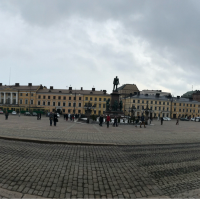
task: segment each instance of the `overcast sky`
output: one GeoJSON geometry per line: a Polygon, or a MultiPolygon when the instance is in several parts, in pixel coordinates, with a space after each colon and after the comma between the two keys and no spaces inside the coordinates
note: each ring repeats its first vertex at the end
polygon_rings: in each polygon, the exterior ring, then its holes
{"type": "Polygon", "coordinates": [[[85,89],[90,89],[94,86],[98,90],[106,90],[111,93],[113,83],[113,77],[118,76],[120,80],[120,85],[128,83],[137,85],[140,90],[147,89],[151,90],[157,89],[171,92],[175,95],[181,95],[187,91],[192,90],[192,84],[195,91],[200,89],[200,0],[187,0],[129,0],[26,0],[0,0],[0,62],[1,76],[0,81],[4,84],[9,84],[9,73],[11,68],[10,84],[19,83],[25,85],[30,82],[36,85],[42,84],[48,87],[52,86],[63,89],[70,85],[79,90],[81,86],[85,89]]]}

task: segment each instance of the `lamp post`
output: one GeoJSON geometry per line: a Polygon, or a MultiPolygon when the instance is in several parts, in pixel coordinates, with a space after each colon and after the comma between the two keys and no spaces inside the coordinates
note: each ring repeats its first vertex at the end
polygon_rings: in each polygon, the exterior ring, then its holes
{"type": "MultiPolygon", "coordinates": [[[[129,111],[131,114],[131,118],[135,117],[135,114],[136,108],[133,104],[132,107],[129,107],[129,111]]],[[[133,122],[134,124],[134,120],[133,118],[133,122]]]]}
{"type": "Polygon", "coordinates": [[[87,117],[87,123],[89,123],[89,118],[93,108],[95,107],[95,104],[93,107],[91,102],[90,104],[90,101],[84,105],[85,110],[87,117]]]}
{"type": "Polygon", "coordinates": [[[147,100],[147,105],[145,109],[143,109],[146,117],[145,118],[145,123],[148,124],[148,123],[147,120],[148,122],[148,117],[149,113],[153,112],[152,111],[152,108],[149,109],[148,105],[148,101],[147,100]]]}

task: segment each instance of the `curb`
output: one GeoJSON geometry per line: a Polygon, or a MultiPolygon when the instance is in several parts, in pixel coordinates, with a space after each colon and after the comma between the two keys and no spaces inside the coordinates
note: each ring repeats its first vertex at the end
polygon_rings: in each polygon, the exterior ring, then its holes
{"type": "Polygon", "coordinates": [[[41,198],[45,199],[42,197],[28,194],[24,194],[17,192],[11,191],[1,188],[0,189],[0,197],[13,198],[41,198]]]}

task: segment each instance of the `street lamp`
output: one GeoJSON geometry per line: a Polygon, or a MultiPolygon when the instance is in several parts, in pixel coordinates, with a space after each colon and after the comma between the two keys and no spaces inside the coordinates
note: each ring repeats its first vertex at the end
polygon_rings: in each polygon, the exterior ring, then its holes
{"type": "Polygon", "coordinates": [[[148,124],[147,121],[148,121],[148,117],[149,113],[152,113],[152,108],[149,109],[148,104],[148,100],[147,103],[146,109],[142,109],[145,110],[142,112],[144,112],[146,117],[145,118],[145,123],[148,124]]]}

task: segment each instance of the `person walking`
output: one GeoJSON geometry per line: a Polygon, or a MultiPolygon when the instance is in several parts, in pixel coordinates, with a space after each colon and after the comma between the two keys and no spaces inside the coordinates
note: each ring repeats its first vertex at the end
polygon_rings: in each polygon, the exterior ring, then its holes
{"type": "Polygon", "coordinates": [[[66,121],[68,121],[68,114],[66,114],[66,121]]]}
{"type": "Polygon", "coordinates": [[[64,121],[66,117],[66,114],[64,114],[64,121]]]}
{"type": "Polygon", "coordinates": [[[113,126],[116,127],[114,126],[118,127],[117,121],[117,117],[115,115],[113,126]]]}
{"type": "Polygon", "coordinates": [[[163,125],[163,117],[161,117],[161,125],[163,125]]]}
{"type": "Polygon", "coordinates": [[[5,114],[5,120],[8,120],[8,111],[6,111],[5,114]]]}
{"type": "Polygon", "coordinates": [[[103,120],[103,116],[101,115],[99,119],[99,125],[102,126],[103,120]]]}
{"type": "Polygon", "coordinates": [[[19,118],[20,116],[20,111],[19,113],[19,118]]]}
{"type": "Polygon", "coordinates": [[[176,125],[179,125],[179,116],[177,119],[176,125]]]}
{"type": "Polygon", "coordinates": [[[53,115],[51,111],[49,117],[50,122],[50,126],[52,126],[53,115]]]}
{"type": "Polygon", "coordinates": [[[54,119],[53,117],[54,121],[54,126],[56,126],[56,124],[58,121],[57,113],[55,111],[54,115],[54,119]]]}
{"type": "Polygon", "coordinates": [[[106,120],[107,122],[107,128],[109,128],[109,123],[111,120],[110,116],[109,115],[108,113],[106,120]]]}
{"type": "Polygon", "coordinates": [[[141,119],[140,128],[142,128],[141,126],[143,123],[144,127],[145,128],[146,128],[145,124],[144,115],[142,113],[141,119]]]}
{"type": "Polygon", "coordinates": [[[40,120],[41,118],[41,112],[40,114],[40,120]]]}

